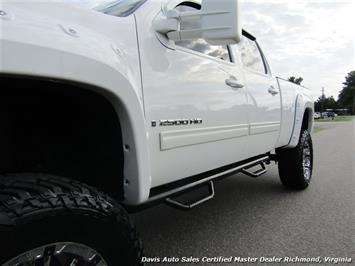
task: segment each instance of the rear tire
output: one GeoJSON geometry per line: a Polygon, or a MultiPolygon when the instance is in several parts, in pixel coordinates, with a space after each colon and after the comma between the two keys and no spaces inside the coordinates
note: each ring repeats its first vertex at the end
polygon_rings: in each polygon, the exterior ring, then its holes
{"type": "Polygon", "coordinates": [[[78,265],[106,265],[110,266],[123,265],[141,265],[142,249],[141,242],[138,238],[135,230],[125,210],[106,195],[89,186],[76,181],[47,175],[29,174],[18,174],[12,175],[0,176],[0,265],[6,266],[21,265],[46,265],[55,266],[78,265]]]}
{"type": "Polygon", "coordinates": [[[279,171],[280,178],[282,183],[286,188],[296,190],[302,190],[308,187],[311,180],[313,167],[313,149],[311,136],[307,130],[303,130],[301,133],[298,145],[294,148],[288,149],[286,148],[277,150],[278,167],[279,171]]]}

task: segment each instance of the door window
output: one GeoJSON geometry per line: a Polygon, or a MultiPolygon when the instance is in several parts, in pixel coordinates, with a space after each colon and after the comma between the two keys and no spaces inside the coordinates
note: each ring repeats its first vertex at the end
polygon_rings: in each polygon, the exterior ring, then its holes
{"type": "Polygon", "coordinates": [[[80,0],[75,1],[71,0],[61,0],[63,1],[72,4],[78,5],[85,8],[89,8],[106,14],[122,17],[130,15],[133,12],[141,5],[147,0],[84,0],[86,1],[80,0]]]}
{"type": "Polygon", "coordinates": [[[243,35],[241,42],[236,45],[236,47],[239,51],[240,52],[241,60],[243,64],[246,68],[254,71],[259,73],[266,74],[267,72],[264,63],[263,58],[260,52],[260,50],[256,42],[244,36],[243,35]]]}

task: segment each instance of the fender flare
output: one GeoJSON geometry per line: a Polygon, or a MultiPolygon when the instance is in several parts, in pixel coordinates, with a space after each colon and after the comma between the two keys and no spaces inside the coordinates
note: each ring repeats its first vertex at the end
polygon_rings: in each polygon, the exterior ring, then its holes
{"type": "Polygon", "coordinates": [[[297,146],[301,132],[303,121],[304,116],[307,111],[308,113],[308,130],[311,134],[313,131],[313,119],[314,105],[312,101],[303,95],[302,94],[298,94],[296,100],[295,110],[294,125],[289,143],[288,144],[285,148],[293,148],[297,146]]]}

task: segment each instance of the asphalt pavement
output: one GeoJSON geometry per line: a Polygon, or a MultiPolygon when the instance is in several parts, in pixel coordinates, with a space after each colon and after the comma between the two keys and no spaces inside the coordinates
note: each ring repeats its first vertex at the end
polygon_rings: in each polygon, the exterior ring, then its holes
{"type": "MultiPolygon", "coordinates": [[[[354,209],[355,197],[354,193],[355,185],[355,120],[351,122],[330,122],[317,125],[326,129],[313,135],[314,148],[315,152],[314,171],[311,184],[305,191],[295,192],[284,189],[280,183],[276,166],[272,163],[267,174],[255,179],[239,174],[216,183],[215,188],[216,195],[214,199],[188,211],[181,211],[165,205],[159,205],[136,214],[132,215],[145,246],[145,256],[162,261],[165,257],[179,259],[174,265],[240,265],[236,263],[201,263],[202,258],[234,257],[251,258],[269,257],[314,258],[320,256],[323,266],[325,257],[338,258],[352,258],[352,262],[346,265],[355,265],[355,213],[354,209]],[[192,256],[201,262],[193,264],[181,262],[182,258],[192,256]]],[[[276,265],[271,260],[263,265],[276,265]]],[[[153,265],[172,265],[161,262],[153,265]]]]}

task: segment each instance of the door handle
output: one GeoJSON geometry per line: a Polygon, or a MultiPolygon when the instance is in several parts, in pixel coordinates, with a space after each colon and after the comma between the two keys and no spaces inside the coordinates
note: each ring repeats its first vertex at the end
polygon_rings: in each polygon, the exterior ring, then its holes
{"type": "Polygon", "coordinates": [[[268,89],[268,91],[272,96],[273,94],[273,96],[278,94],[280,92],[276,89],[275,88],[274,86],[270,86],[268,89]]]}
{"type": "Polygon", "coordinates": [[[238,79],[233,76],[231,76],[231,77],[225,80],[226,85],[227,85],[234,88],[242,88],[245,86],[237,80],[238,79]]]}

